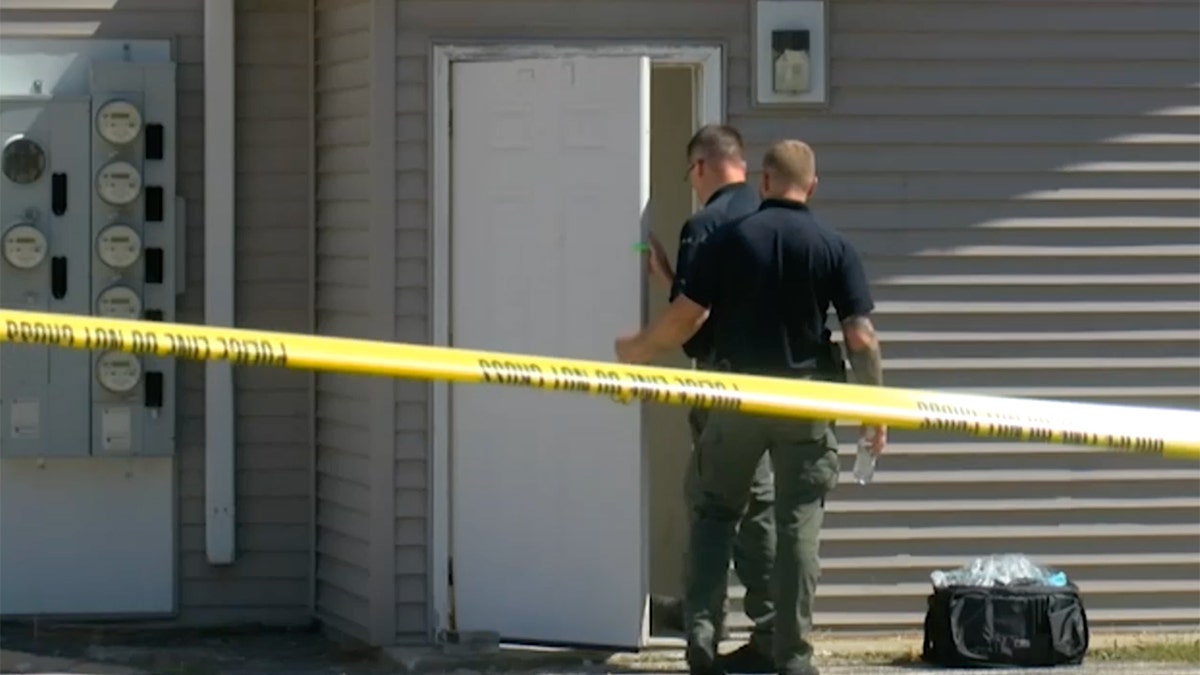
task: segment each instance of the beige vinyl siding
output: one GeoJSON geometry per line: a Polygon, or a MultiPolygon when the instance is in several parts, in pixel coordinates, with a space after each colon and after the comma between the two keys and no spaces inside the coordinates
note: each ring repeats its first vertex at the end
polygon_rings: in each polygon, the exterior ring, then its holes
{"type": "MultiPolygon", "coordinates": [[[[1200,408],[1200,239],[1197,235],[1200,165],[1195,67],[1200,13],[1191,3],[841,2],[832,4],[833,88],[831,110],[784,119],[747,108],[749,61],[739,54],[730,63],[730,108],[758,155],[773,137],[796,134],[815,144],[822,180],[816,208],[863,251],[875,291],[889,384],[1132,405],[1200,408]]],[[[818,608],[825,627],[918,626],[931,569],[958,567],[977,555],[1019,551],[1066,570],[1081,584],[1093,624],[1196,623],[1200,568],[1200,473],[1191,465],[1140,456],[896,431],[873,487],[844,486],[829,506],[823,550],[824,573],[818,608]]]]}
{"type": "MultiPolygon", "coordinates": [[[[397,638],[403,641],[422,640],[427,637],[428,615],[428,598],[431,581],[427,543],[429,506],[428,477],[428,415],[429,385],[417,382],[398,382],[397,389],[395,482],[396,486],[395,509],[396,622],[397,638]]],[[[423,343],[429,342],[429,336],[413,334],[407,337],[398,326],[398,340],[423,343]]],[[[408,319],[423,326],[428,324],[428,314],[423,314],[418,318],[398,316],[397,322],[401,328],[408,319]]]]}
{"type": "MultiPolygon", "coordinates": [[[[316,53],[317,253],[317,330],[323,334],[355,336],[367,335],[369,322],[368,262],[369,192],[369,3],[362,0],[317,0],[316,5],[316,53]]],[[[368,639],[369,472],[368,461],[369,426],[366,388],[360,378],[321,374],[317,376],[317,572],[317,608],[320,618],[334,629],[360,639],[368,639]]]]}
{"type": "MultiPolygon", "coordinates": [[[[236,2],[236,137],[237,143],[235,309],[237,326],[307,333],[310,327],[309,167],[310,55],[307,8],[285,0],[255,0],[236,2]]],[[[310,621],[312,500],[311,443],[308,431],[310,378],[303,372],[258,368],[235,369],[237,461],[238,559],[231,570],[200,565],[194,578],[185,567],[184,602],[223,616],[224,621],[242,621],[260,612],[300,624],[310,621]]],[[[203,548],[184,552],[184,561],[203,559],[203,548]]],[[[197,509],[202,506],[203,491],[194,493],[197,509]]],[[[202,135],[194,151],[203,157],[202,135]]],[[[204,473],[202,455],[195,475],[204,473]]]]}
{"type": "MultiPolygon", "coordinates": [[[[400,1],[397,12],[396,113],[396,341],[427,344],[432,340],[429,248],[430,244],[429,211],[427,200],[429,175],[428,115],[425,91],[425,53],[418,59],[408,58],[415,46],[404,39],[407,7],[400,1]]],[[[431,387],[426,382],[396,381],[395,543],[396,632],[398,641],[423,640],[428,636],[430,583],[438,571],[430,570],[428,544],[430,491],[428,483],[430,451],[431,387]]]]}
{"type": "MultiPolygon", "coordinates": [[[[429,490],[428,485],[429,429],[431,386],[425,382],[397,380],[396,384],[395,439],[395,519],[396,627],[398,639],[407,641],[427,638],[429,582],[428,523],[429,490]]],[[[397,122],[396,299],[396,341],[429,344],[431,336],[427,253],[429,249],[428,224],[425,214],[426,146],[424,139],[425,115],[406,113],[404,99],[398,98],[397,122]],[[413,127],[422,129],[421,137],[413,139],[413,127]]]]}
{"type": "MultiPolygon", "coordinates": [[[[424,334],[431,296],[419,296],[428,262],[428,95],[431,41],[586,39],[590,40],[718,42],[726,46],[727,118],[745,133],[754,165],[772,139],[800,136],[816,146],[821,181],[814,208],[862,249],[877,299],[889,384],[1087,401],[1200,408],[1200,242],[1195,221],[1200,202],[1200,108],[1196,102],[1195,54],[1200,50],[1200,11],[1193,2],[883,0],[831,2],[831,105],[825,110],[757,109],[750,103],[750,3],[709,0],[571,1],[400,0],[398,18],[398,313],[402,340],[407,316],[413,340],[424,334]]],[[[1200,558],[1200,473],[1190,464],[1116,453],[896,431],[873,487],[859,488],[848,477],[830,503],[822,551],[825,569],[816,619],[821,628],[919,627],[930,570],[967,563],[975,555],[1018,550],[1065,569],[1080,582],[1094,623],[1195,622],[1200,558]]],[[[428,442],[426,427],[410,402],[397,411],[404,443],[428,442]]],[[[425,485],[424,462],[398,468],[397,484],[425,485]]],[[[847,472],[853,447],[844,447],[847,472]]]]}
{"type": "MultiPolygon", "coordinates": [[[[181,360],[178,439],[180,552],[180,622],[191,624],[258,622],[302,624],[309,620],[311,499],[309,443],[305,433],[308,387],[304,374],[262,369],[237,370],[237,561],[230,566],[210,567],[205,556],[204,513],[204,366],[181,360]]],[[[236,304],[238,325],[285,330],[305,330],[308,322],[307,177],[307,16],[301,3],[259,1],[237,3],[236,87],[240,98],[237,110],[237,215],[236,304]]],[[[179,299],[179,321],[203,323],[203,122],[203,0],[121,0],[117,2],[41,1],[0,3],[0,32],[7,36],[172,39],[178,68],[178,191],[187,201],[187,292],[179,299]]]]}

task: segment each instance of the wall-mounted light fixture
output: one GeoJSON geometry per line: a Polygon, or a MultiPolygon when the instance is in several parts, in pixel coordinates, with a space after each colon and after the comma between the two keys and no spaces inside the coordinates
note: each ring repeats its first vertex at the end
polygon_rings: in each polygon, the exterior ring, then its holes
{"type": "Polygon", "coordinates": [[[758,106],[825,106],[828,101],[828,80],[829,64],[827,18],[827,0],[752,0],[753,103],[758,106]]]}

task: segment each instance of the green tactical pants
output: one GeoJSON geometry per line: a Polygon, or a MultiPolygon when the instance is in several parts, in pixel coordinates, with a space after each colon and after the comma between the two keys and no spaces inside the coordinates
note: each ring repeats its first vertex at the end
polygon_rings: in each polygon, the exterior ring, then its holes
{"type": "MultiPolygon", "coordinates": [[[[740,519],[732,550],[733,567],[745,590],[743,609],[753,623],[750,644],[765,655],[772,655],[775,611],[771,593],[771,575],[774,564],[776,544],[776,532],[774,514],[774,480],[770,458],[764,452],[755,468],[749,490],[749,498],[740,519]]],[[[689,516],[694,520],[700,496],[700,485],[695,449],[689,457],[685,491],[689,516]]],[[[711,410],[693,407],[689,412],[689,421],[694,449],[698,447],[711,410]]],[[[712,616],[714,634],[719,642],[725,617],[723,601],[720,614],[712,616]]]]}
{"type": "Polygon", "coordinates": [[[746,506],[753,477],[764,454],[769,452],[774,470],[774,510],[778,549],[771,581],[775,612],[773,653],[780,672],[801,671],[810,662],[814,650],[810,642],[813,602],[820,574],[818,548],[826,494],[837,486],[839,469],[835,439],[830,422],[773,418],[726,411],[711,412],[695,452],[698,496],[689,545],[689,571],[684,608],[689,647],[689,660],[707,660],[716,656],[714,619],[721,614],[737,524],[746,506]]]}

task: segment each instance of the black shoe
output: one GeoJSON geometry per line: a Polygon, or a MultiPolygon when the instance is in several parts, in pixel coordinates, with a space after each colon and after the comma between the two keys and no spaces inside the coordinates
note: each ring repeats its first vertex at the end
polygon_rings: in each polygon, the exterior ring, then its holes
{"type": "Polygon", "coordinates": [[[807,663],[797,667],[793,667],[785,670],[779,671],[779,675],[819,675],[819,671],[817,667],[811,663],[807,663]]]}
{"type": "Polygon", "coordinates": [[[651,625],[656,632],[661,631],[684,632],[683,604],[681,599],[667,596],[652,595],[650,601],[650,607],[651,625]]]}
{"type": "Polygon", "coordinates": [[[689,645],[685,651],[685,655],[689,670],[689,675],[726,675],[725,670],[717,663],[713,659],[707,651],[695,645],[689,645]]]}
{"type": "Polygon", "coordinates": [[[732,674],[750,674],[777,673],[777,668],[773,658],[763,653],[759,649],[748,643],[732,652],[718,657],[716,662],[726,672],[732,674]]]}

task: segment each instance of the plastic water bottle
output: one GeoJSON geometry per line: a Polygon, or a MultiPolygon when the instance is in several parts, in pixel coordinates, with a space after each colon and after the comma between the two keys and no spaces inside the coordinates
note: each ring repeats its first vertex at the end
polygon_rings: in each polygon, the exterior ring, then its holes
{"type": "Polygon", "coordinates": [[[875,436],[875,428],[868,427],[858,441],[857,446],[857,454],[853,469],[853,475],[858,485],[865,485],[871,482],[875,470],[877,457],[871,452],[870,446],[875,436]]]}

